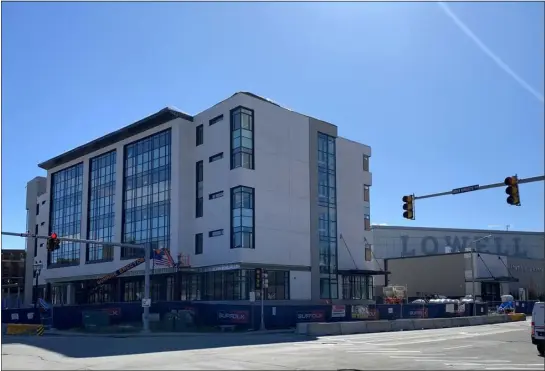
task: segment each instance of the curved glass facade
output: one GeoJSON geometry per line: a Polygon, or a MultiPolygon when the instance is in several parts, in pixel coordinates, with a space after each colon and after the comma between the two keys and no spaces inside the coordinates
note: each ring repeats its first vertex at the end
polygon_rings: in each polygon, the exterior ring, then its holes
{"type": "MultiPolygon", "coordinates": [[[[81,238],[82,193],[83,179],[83,163],[80,163],[52,174],[51,179],[51,191],[49,233],[55,232],[59,237],[74,238],[81,238]]],[[[62,242],[59,249],[52,252],[48,253],[48,265],[51,267],[67,265],[76,265],[80,263],[80,244],[73,242],[62,242]]]]}
{"type": "MultiPolygon", "coordinates": [[[[169,129],[124,146],[124,159],[123,212],[123,242],[132,243],[139,243],[150,242],[155,249],[170,247],[170,204],[171,182],[171,130],[169,129]]],[[[122,248],[121,259],[128,259],[143,257],[142,249],[122,248]]]]}

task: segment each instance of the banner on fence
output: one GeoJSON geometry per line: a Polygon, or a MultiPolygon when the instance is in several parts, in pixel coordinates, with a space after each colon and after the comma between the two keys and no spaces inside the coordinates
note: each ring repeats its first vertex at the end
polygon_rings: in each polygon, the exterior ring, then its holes
{"type": "Polygon", "coordinates": [[[429,314],[428,313],[428,309],[424,307],[425,308],[421,308],[413,309],[409,310],[408,314],[409,318],[428,318],[429,314]]]}
{"type": "Polygon", "coordinates": [[[325,321],[326,315],[325,316],[325,311],[321,310],[311,310],[309,311],[301,311],[297,312],[297,321],[302,322],[300,321],[307,322],[314,322],[325,321]]]}
{"type": "Polygon", "coordinates": [[[346,306],[344,305],[332,305],[332,315],[330,315],[334,318],[344,318],[346,315],[346,306]]]}
{"type": "Polygon", "coordinates": [[[233,324],[246,324],[250,322],[249,315],[249,311],[243,310],[221,310],[217,312],[217,318],[220,323],[233,324]]]}
{"type": "Polygon", "coordinates": [[[352,319],[375,319],[379,316],[377,316],[378,312],[375,308],[369,308],[369,306],[365,305],[352,305],[351,316],[352,319]]]}

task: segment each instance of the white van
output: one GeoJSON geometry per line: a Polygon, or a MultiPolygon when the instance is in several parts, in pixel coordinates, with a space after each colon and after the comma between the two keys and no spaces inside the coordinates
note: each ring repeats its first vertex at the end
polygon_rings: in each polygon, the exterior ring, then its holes
{"type": "Polygon", "coordinates": [[[536,302],[533,308],[532,314],[531,331],[532,344],[536,345],[538,351],[541,356],[545,356],[545,302],[536,302]]]}

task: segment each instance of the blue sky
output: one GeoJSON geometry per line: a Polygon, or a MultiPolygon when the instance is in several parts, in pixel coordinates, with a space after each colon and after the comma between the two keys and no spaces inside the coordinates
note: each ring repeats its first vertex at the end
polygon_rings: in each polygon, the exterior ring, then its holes
{"type": "MultiPolygon", "coordinates": [[[[170,104],[190,113],[198,113],[235,92],[243,90],[266,96],[295,110],[337,124],[341,135],[373,146],[372,222],[399,225],[471,228],[486,228],[490,225],[512,225],[512,229],[544,231],[544,183],[521,185],[522,207],[508,207],[503,188],[417,201],[415,222],[402,219],[401,196],[413,193],[419,195],[449,190],[461,186],[498,182],[515,173],[525,178],[544,174],[544,105],[478,47],[436,3],[2,3],[2,230],[25,231],[25,182],[44,173],[36,164],[137,120],[170,104]]],[[[539,94],[544,95],[544,11],[542,3],[450,3],[450,8],[484,43],[539,94]]],[[[2,238],[4,248],[23,248],[25,242],[19,238],[2,238]]]]}

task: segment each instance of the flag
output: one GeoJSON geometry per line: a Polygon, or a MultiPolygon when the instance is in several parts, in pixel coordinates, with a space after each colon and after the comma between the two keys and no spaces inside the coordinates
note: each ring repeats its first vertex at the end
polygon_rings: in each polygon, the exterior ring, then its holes
{"type": "Polygon", "coordinates": [[[161,248],[163,249],[155,249],[153,252],[153,265],[163,266],[168,267],[173,267],[174,263],[170,254],[167,249],[161,248]]]}

